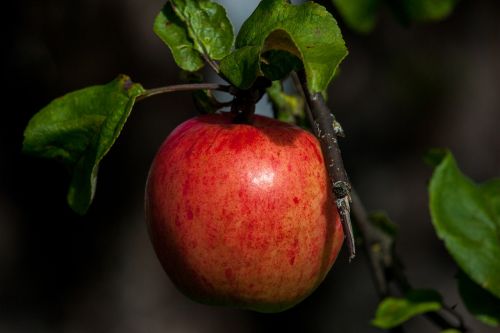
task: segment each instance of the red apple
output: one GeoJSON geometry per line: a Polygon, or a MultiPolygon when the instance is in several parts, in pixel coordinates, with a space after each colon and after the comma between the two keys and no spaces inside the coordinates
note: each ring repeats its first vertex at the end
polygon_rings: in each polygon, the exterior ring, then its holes
{"type": "Polygon", "coordinates": [[[151,239],[161,263],[175,285],[187,296],[202,303],[234,306],[264,312],[282,311],[298,303],[310,294],[322,281],[334,262],[343,242],[343,232],[330,187],[319,142],[312,134],[295,126],[264,117],[254,116],[252,125],[232,123],[233,115],[227,114],[201,116],[188,120],[176,128],[163,143],[152,164],[146,187],[146,215],[151,239]]]}

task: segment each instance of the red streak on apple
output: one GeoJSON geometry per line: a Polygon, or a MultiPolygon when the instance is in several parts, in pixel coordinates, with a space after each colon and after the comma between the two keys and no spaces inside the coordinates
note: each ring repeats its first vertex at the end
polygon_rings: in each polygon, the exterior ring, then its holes
{"type": "Polygon", "coordinates": [[[330,187],[319,143],[312,134],[295,126],[260,116],[254,116],[252,125],[232,124],[233,114],[199,116],[184,122],[171,133],[160,148],[151,167],[146,187],[146,217],[153,246],[166,272],[177,287],[189,297],[203,303],[234,306],[264,312],[282,311],[298,303],[310,294],[322,281],[338,255],[343,241],[343,232],[330,187]]]}

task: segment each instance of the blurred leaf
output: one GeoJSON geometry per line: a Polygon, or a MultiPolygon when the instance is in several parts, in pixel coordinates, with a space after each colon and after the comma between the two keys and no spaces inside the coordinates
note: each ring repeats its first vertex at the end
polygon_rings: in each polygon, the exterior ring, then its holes
{"type": "Polygon", "coordinates": [[[495,326],[500,326],[500,299],[496,298],[495,296],[482,288],[470,279],[467,275],[462,272],[460,272],[458,276],[459,291],[463,301],[469,311],[477,318],[488,325],[495,326]]]}
{"type": "Polygon", "coordinates": [[[406,14],[411,20],[418,21],[434,21],[441,20],[449,16],[458,2],[458,0],[404,0],[402,4],[406,14]]]}
{"type": "Polygon", "coordinates": [[[173,8],[178,17],[186,24],[190,36],[194,42],[194,46],[200,53],[208,55],[211,59],[220,60],[230,53],[234,42],[234,34],[232,25],[228,18],[224,7],[216,3],[209,0],[170,0],[173,8]]]}
{"type": "Polygon", "coordinates": [[[333,3],[349,28],[361,33],[367,33],[373,30],[381,3],[384,0],[332,0],[333,3]]]}
{"type": "MultiPolygon", "coordinates": [[[[258,65],[259,70],[246,71],[238,75],[233,72],[229,73],[221,69],[224,74],[229,77],[239,76],[238,82],[248,83],[253,82],[260,73],[260,54],[272,50],[279,50],[287,52],[302,60],[307,76],[309,89],[314,93],[324,91],[334,75],[339,64],[348,53],[339,29],[335,20],[325,8],[313,2],[308,2],[301,5],[291,5],[285,0],[262,0],[249,18],[244,23],[236,39],[237,53],[244,47],[254,47],[255,51],[251,55],[257,59],[246,59],[245,62],[249,64],[258,65]],[[254,75],[250,79],[249,75],[254,75]]],[[[274,68],[274,63],[265,64],[274,68]]],[[[239,69],[231,65],[230,70],[239,69]]],[[[268,71],[274,77],[274,71],[268,71]]]]}
{"type": "Polygon", "coordinates": [[[425,153],[423,158],[425,163],[432,167],[434,167],[438,166],[447,155],[450,152],[446,149],[440,148],[434,148],[430,149],[425,153]]]}
{"type": "Polygon", "coordinates": [[[493,180],[479,187],[460,172],[452,155],[449,153],[435,170],[429,186],[430,198],[430,207],[433,224],[439,238],[443,240],[447,249],[462,270],[475,282],[499,298],[500,295],[500,180],[493,180]]]}
{"type": "Polygon", "coordinates": [[[94,196],[99,163],[107,153],[118,137],[129,115],[135,100],[144,90],[140,84],[133,83],[128,76],[122,75],[106,85],[89,87],[67,94],[54,100],[35,115],[30,121],[24,133],[23,151],[27,153],[42,157],[61,160],[72,172],[72,177],[67,198],[69,204],[73,210],[80,214],[85,214],[94,196]]]}
{"type": "Polygon", "coordinates": [[[392,237],[395,237],[397,233],[398,229],[397,225],[393,222],[390,219],[385,212],[373,212],[369,214],[369,219],[376,227],[392,237]]]}
{"type": "Polygon", "coordinates": [[[500,224],[498,218],[500,215],[500,179],[493,179],[481,185],[481,190],[484,196],[488,198],[490,203],[493,210],[493,214],[497,217],[497,227],[500,228],[500,224]]]}
{"type": "Polygon", "coordinates": [[[434,290],[411,290],[404,298],[388,297],[383,300],[379,305],[377,309],[375,318],[371,323],[378,328],[387,329],[398,326],[413,317],[428,312],[441,310],[442,306],[442,300],[440,295],[434,290]]]}
{"type": "Polygon", "coordinates": [[[193,41],[189,35],[186,25],[174,12],[170,3],[167,3],[162,10],[157,16],[154,22],[154,31],[159,38],[169,47],[176,63],[181,69],[188,71],[194,71],[198,70],[204,66],[203,59],[199,52],[195,49],[193,41]]]}
{"type": "Polygon", "coordinates": [[[445,329],[447,330],[443,330],[439,333],[462,333],[462,332],[456,329],[445,329]]]}
{"type": "Polygon", "coordinates": [[[266,90],[274,111],[278,119],[282,121],[302,126],[305,122],[304,105],[304,101],[301,97],[287,94],[283,90],[280,81],[273,81],[272,86],[266,90]]]}

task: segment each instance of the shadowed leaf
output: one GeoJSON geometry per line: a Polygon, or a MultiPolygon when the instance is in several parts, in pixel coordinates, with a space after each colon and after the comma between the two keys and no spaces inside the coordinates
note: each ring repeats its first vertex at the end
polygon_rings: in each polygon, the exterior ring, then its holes
{"type": "Polygon", "coordinates": [[[269,75],[271,80],[284,75],[295,67],[290,54],[301,60],[306,72],[309,89],[314,93],[324,91],[333,77],[339,64],[348,53],[339,29],[335,20],[325,8],[313,2],[308,2],[298,6],[289,4],[286,0],[262,0],[249,18],[244,23],[236,39],[237,51],[221,61],[221,70],[233,83],[241,88],[247,87],[253,83],[258,75],[269,75]],[[262,74],[260,55],[266,52],[275,50],[284,51],[280,58],[276,58],[271,62],[264,62],[266,69],[262,74]],[[235,64],[242,62],[253,65],[252,71],[236,73],[237,70],[244,70],[248,67],[222,66],[225,61],[235,64]],[[254,48],[252,52],[241,52],[242,48],[254,48]],[[285,67],[281,61],[286,58],[285,67]],[[253,70],[257,64],[258,70],[253,70]],[[231,78],[238,78],[237,82],[231,78]]]}
{"type": "Polygon", "coordinates": [[[467,275],[460,271],[458,278],[459,290],[463,301],[469,311],[478,319],[491,326],[500,326],[500,299],[495,297],[495,296],[482,288],[470,279],[467,275]]]}
{"type": "Polygon", "coordinates": [[[80,214],[84,214],[94,198],[99,163],[117,139],[129,115],[135,100],[144,90],[140,84],[133,83],[127,76],[122,75],[106,85],[93,86],[69,93],[52,101],[31,119],[24,133],[23,151],[41,157],[59,159],[68,167],[72,174],[67,199],[69,204],[73,210],[80,214]]]}
{"type": "Polygon", "coordinates": [[[449,153],[436,168],[429,185],[430,199],[430,207],[433,224],[439,238],[443,240],[447,249],[462,270],[476,283],[496,296],[500,298],[500,180],[493,180],[481,185],[477,185],[461,173],[452,155],[449,153]]]}

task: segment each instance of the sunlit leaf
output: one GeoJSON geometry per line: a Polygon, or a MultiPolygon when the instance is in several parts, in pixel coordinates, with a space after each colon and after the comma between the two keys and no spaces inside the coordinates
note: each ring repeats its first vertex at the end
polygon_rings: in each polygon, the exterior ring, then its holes
{"type": "Polygon", "coordinates": [[[442,307],[442,300],[440,295],[436,291],[430,290],[412,290],[404,298],[390,297],[385,298],[379,305],[377,309],[375,318],[372,322],[373,325],[379,328],[386,329],[392,328],[400,325],[415,316],[432,311],[439,311],[442,307]]]}

